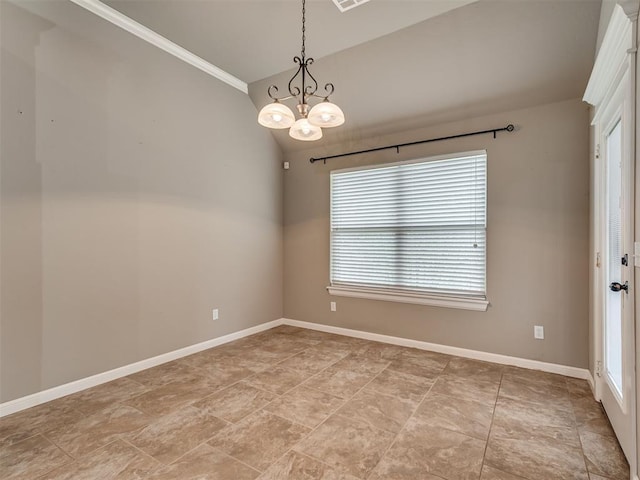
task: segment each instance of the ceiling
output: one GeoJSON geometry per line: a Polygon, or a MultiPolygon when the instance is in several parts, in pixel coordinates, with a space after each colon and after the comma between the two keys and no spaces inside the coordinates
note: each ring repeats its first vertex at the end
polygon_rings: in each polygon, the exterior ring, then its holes
{"type": "MultiPolygon", "coordinates": [[[[601,2],[597,0],[481,0],[387,35],[319,59],[313,66],[313,74],[321,85],[329,81],[335,84],[335,93],[331,99],[345,111],[346,123],[338,128],[324,129],[324,138],[315,142],[301,142],[289,138],[286,131],[273,131],[275,138],[285,151],[315,148],[337,143],[348,145],[361,139],[537,105],[582,97],[593,65],[601,2]]],[[[258,108],[268,103],[267,88],[271,83],[285,88],[292,70],[249,84],[249,93],[258,108]]]]}
{"type": "MultiPolygon", "coordinates": [[[[285,151],[352,142],[385,134],[541,104],[582,97],[594,60],[601,0],[373,0],[342,14],[330,0],[307,0],[307,54],[317,60],[310,69],[320,84],[334,82],[336,90],[332,98],[344,110],[347,121],[341,128],[324,129],[324,139],[311,143],[292,140],[285,131],[273,131],[275,139],[285,151]]],[[[104,0],[111,6],[249,84],[249,94],[257,109],[268,103],[267,86],[275,83],[283,92],[293,72],[292,58],[300,52],[300,0],[104,0]]]]}
{"type": "MultiPolygon", "coordinates": [[[[108,5],[249,84],[293,67],[292,57],[301,53],[301,0],[102,0],[108,5]]],[[[477,0],[373,0],[342,14],[331,0],[307,0],[306,41],[308,55],[317,59],[385,35],[477,0]]]]}

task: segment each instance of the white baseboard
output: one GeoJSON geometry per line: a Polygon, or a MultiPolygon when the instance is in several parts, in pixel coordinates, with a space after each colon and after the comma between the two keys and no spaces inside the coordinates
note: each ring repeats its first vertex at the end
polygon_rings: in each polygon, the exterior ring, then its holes
{"type": "Polygon", "coordinates": [[[588,380],[591,375],[587,369],[556,364],[492,353],[485,352],[403,338],[332,326],[283,318],[282,324],[315,330],[358,338],[431,351],[473,359],[537,370],[588,380]]]}
{"type": "Polygon", "coordinates": [[[275,327],[282,324],[282,318],[249,328],[176,350],[101,373],[26,396],[0,404],[0,417],[6,416],[31,407],[117,379],[140,371],[220,345],[275,327]]]}
{"type": "Polygon", "coordinates": [[[590,372],[586,369],[467,349],[350,329],[289,319],[281,318],[246,329],[163,354],[52,388],[0,404],[0,417],[8,415],[74,393],[183,357],[282,325],[287,325],[341,335],[414,348],[502,364],[544,371],[587,380],[593,390],[594,386],[590,372]]]}

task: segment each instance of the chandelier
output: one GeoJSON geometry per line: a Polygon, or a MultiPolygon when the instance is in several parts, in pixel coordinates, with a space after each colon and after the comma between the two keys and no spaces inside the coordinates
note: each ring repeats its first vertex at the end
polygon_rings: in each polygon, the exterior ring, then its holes
{"type": "Polygon", "coordinates": [[[302,40],[301,55],[294,57],[293,61],[298,65],[298,69],[288,83],[289,96],[277,97],[278,87],[272,84],[268,89],[268,95],[274,101],[261,109],[258,116],[258,122],[265,127],[276,129],[290,128],[289,135],[294,139],[306,141],[313,141],[322,138],[322,128],[336,127],[343,124],[345,120],[344,114],[340,108],[329,101],[329,97],[334,91],[333,83],[327,83],[324,88],[326,96],[317,94],[318,84],[307,68],[314,62],[314,58],[306,58],[305,45],[305,0],[302,0],[302,40]],[[295,97],[298,102],[296,106],[301,118],[297,120],[292,110],[281,102],[295,97]],[[307,101],[313,97],[323,99],[311,108],[307,101]],[[301,82],[301,86],[293,85],[296,79],[301,82]]]}

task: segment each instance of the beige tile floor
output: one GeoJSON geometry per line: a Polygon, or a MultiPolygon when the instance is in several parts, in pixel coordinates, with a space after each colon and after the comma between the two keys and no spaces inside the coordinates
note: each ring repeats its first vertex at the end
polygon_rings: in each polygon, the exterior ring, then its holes
{"type": "Polygon", "coordinates": [[[169,479],[352,480],[359,479],[478,480],[551,480],[555,479],[628,480],[628,467],[600,405],[594,401],[586,381],[352,338],[283,326],[166,364],[0,419],[0,479],[169,479]]]}

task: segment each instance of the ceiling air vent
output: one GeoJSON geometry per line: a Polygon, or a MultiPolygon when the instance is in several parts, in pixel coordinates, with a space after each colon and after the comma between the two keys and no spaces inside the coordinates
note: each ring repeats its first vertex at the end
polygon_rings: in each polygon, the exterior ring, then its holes
{"type": "Polygon", "coordinates": [[[338,8],[341,12],[345,12],[351,9],[368,2],[370,0],[333,0],[334,3],[338,8]]]}

